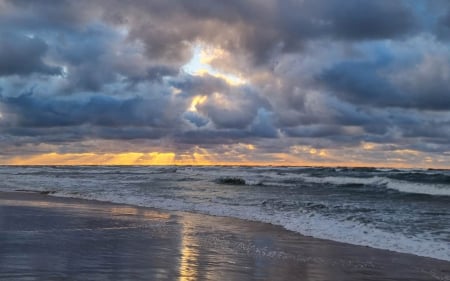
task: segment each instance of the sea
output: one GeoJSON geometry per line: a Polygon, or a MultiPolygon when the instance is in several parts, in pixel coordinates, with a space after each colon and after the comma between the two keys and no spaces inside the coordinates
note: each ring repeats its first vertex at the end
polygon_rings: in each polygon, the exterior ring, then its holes
{"type": "Polygon", "coordinates": [[[0,191],[17,191],[40,192],[53,196],[89,199],[178,211],[184,211],[256,221],[278,225],[307,236],[435,258],[450,261],[450,170],[355,168],[279,167],[203,166],[45,166],[0,166],[0,191]]]}

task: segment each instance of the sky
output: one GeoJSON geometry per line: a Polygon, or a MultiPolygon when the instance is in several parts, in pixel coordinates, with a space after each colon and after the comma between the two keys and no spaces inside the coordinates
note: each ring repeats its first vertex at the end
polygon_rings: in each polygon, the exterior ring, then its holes
{"type": "Polygon", "coordinates": [[[205,0],[27,0],[0,0],[0,165],[41,165],[164,165],[168,164],[368,166],[450,168],[450,2],[446,0],[205,0]]]}

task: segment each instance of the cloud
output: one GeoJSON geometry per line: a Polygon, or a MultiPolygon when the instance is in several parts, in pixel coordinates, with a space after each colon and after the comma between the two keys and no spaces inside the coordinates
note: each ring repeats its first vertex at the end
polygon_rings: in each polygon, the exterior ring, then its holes
{"type": "Polygon", "coordinates": [[[381,154],[402,149],[441,154],[449,152],[450,120],[450,64],[448,47],[450,10],[447,1],[274,0],[222,1],[161,0],[27,1],[0,0],[0,118],[1,154],[13,155],[22,149],[30,154],[51,152],[74,153],[106,149],[93,142],[106,143],[112,152],[123,152],[138,147],[165,149],[163,143],[170,147],[170,153],[201,153],[203,148],[213,155],[227,154],[236,157],[250,146],[261,158],[279,161],[278,152],[288,160],[304,158],[322,163],[339,159],[339,152],[354,148],[356,154],[378,160],[377,154],[368,148],[378,149],[381,154]],[[185,69],[199,47],[212,51],[196,65],[205,69],[190,72],[185,69]],[[227,77],[239,77],[239,83],[231,83],[227,77]]]}
{"type": "Polygon", "coordinates": [[[440,17],[439,18],[437,22],[438,22],[437,29],[437,34],[441,37],[446,40],[450,39],[450,8],[448,8],[445,14],[444,14],[440,17]]]}
{"type": "Polygon", "coordinates": [[[231,128],[242,129],[247,128],[252,122],[258,114],[258,110],[269,106],[267,101],[263,100],[258,94],[250,89],[244,87],[239,89],[236,91],[230,91],[226,93],[215,92],[211,94],[205,102],[198,106],[198,110],[206,116],[208,116],[218,128],[233,129],[231,128]]]}
{"type": "Polygon", "coordinates": [[[13,11],[24,16],[11,16],[16,24],[23,27],[25,23],[37,21],[37,27],[60,26],[70,30],[75,30],[84,24],[95,22],[99,17],[108,23],[128,28],[130,40],[141,40],[144,44],[147,56],[151,59],[165,61],[178,64],[187,60],[190,52],[188,43],[199,40],[237,51],[244,51],[252,56],[252,61],[257,64],[267,62],[276,51],[289,52],[300,50],[306,40],[322,37],[331,37],[347,40],[394,38],[398,36],[405,36],[418,29],[418,20],[415,16],[412,8],[401,1],[361,1],[353,0],[344,2],[336,0],[280,1],[273,0],[263,1],[226,1],[228,3],[204,1],[142,1],[136,0],[131,3],[120,1],[97,1],[60,2],[56,4],[45,1],[34,2],[24,1],[12,1],[13,11]]]}
{"type": "Polygon", "coordinates": [[[105,127],[136,126],[147,126],[158,127],[165,126],[176,118],[176,116],[167,111],[173,106],[164,95],[157,95],[146,98],[138,96],[134,96],[127,98],[119,98],[103,95],[95,95],[84,98],[51,98],[43,96],[39,96],[29,92],[20,95],[16,97],[7,97],[0,100],[7,109],[7,113],[12,114],[12,125],[24,127],[53,127],[76,126],[87,124],[105,127]]]}
{"type": "Polygon", "coordinates": [[[396,74],[392,74],[392,79],[396,86],[404,91],[403,99],[406,101],[404,105],[408,106],[432,110],[450,110],[450,95],[449,91],[450,87],[450,58],[446,55],[429,55],[427,54],[418,62],[412,67],[396,74]]]}
{"type": "Polygon", "coordinates": [[[397,89],[385,78],[381,76],[381,71],[386,62],[380,61],[345,61],[334,65],[330,68],[324,71],[319,78],[330,90],[335,91],[337,96],[352,103],[365,104],[373,104],[381,106],[394,105],[399,101],[404,101],[400,96],[397,89]]]}
{"type": "Polygon", "coordinates": [[[399,58],[400,54],[378,55],[374,58],[347,60],[335,64],[318,75],[318,80],[324,84],[328,90],[340,98],[349,102],[362,105],[370,105],[378,107],[389,107],[412,108],[420,110],[450,110],[450,96],[447,91],[450,86],[450,61],[447,54],[435,54],[423,53],[414,58],[399,58]]]}
{"type": "Polygon", "coordinates": [[[352,0],[343,2],[337,0],[333,1],[324,1],[315,4],[325,8],[325,22],[327,17],[332,26],[329,32],[337,37],[355,40],[393,38],[400,36],[401,37],[409,35],[418,28],[418,20],[415,16],[411,7],[406,4],[402,1],[391,1],[387,0],[377,1],[366,1],[352,0]]]}
{"type": "Polygon", "coordinates": [[[8,33],[2,32],[4,33],[0,33],[0,76],[21,75],[29,75],[35,73],[47,75],[61,75],[62,71],[60,67],[45,63],[44,58],[49,46],[40,38],[30,37],[8,33]]]}

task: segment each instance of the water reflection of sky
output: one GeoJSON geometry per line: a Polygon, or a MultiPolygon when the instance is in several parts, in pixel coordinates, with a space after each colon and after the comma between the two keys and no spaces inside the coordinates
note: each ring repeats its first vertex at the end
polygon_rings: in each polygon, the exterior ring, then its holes
{"type": "MultiPolygon", "coordinates": [[[[385,262],[391,260],[376,252],[366,262],[367,253],[340,244],[302,238],[295,234],[281,232],[278,228],[248,222],[190,214],[171,214],[150,209],[127,206],[41,197],[37,200],[23,200],[18,197],[2,198],[0,193],[0,280],[56,280],[60,279],[89,280],[176,280],[183,281],[206,280],[296,280],[300,277],[304,280],[330,280],[336,277],[340,280],[360,280],[365,276],[375,276],[381,272],[391,272],[405,276],[414,276],[415,280],[430,280],[424,272],[413,272],[415,267],[404,266],[412,260],[397,259],[396,263],[385,262]]],[[[421,267],[426,268],[428,263],[422,262],[421,267]]]]}

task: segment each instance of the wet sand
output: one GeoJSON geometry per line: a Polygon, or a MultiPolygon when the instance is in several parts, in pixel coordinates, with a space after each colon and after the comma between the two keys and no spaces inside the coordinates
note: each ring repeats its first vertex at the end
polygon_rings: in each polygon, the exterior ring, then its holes
{"type": "Polygon", "coordinates": [[[328,280],[450,280],[450,262],[335,242],[303,236],[272,225],[234,219],[179,212],[170,212],[146,208],[84,200],[61,198],[29,193],[0,193],[0,280],[222,280],[307,280],[311,281],[328,280]]]}

